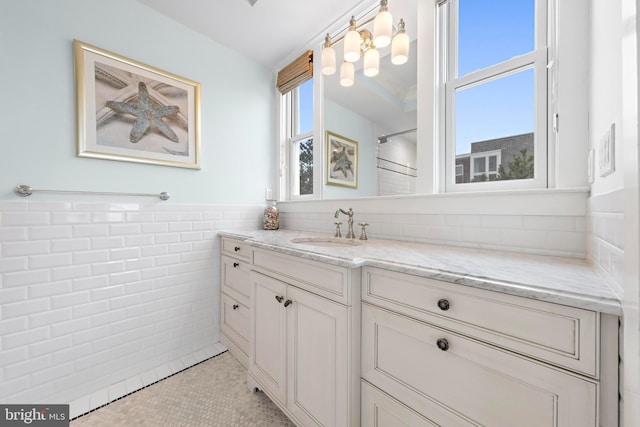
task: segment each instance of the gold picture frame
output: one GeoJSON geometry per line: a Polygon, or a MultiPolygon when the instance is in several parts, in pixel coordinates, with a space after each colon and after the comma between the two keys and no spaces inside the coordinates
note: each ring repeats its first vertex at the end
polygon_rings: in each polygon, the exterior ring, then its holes
{"type": "Polygon", "coordinates": [[[358,182],[358,142],[337,134],[330,131],[326,131],[326,145],[327,149],[326,156],[326,184],[353,188],[357,188],[358,182]]]}
{"type": "Polygon", "coordinates": [[[73,40],[76,93],[77,135],[77,156],[197,169],[201,169],[200,114],[200,84],[196,82],[79,41],[73,40]]]}

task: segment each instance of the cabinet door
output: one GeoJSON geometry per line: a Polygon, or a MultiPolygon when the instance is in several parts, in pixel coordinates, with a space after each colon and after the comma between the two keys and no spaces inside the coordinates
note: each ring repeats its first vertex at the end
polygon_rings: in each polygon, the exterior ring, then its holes
{"type": "Polygon", "coordinates": [[[292,302],[286,307],[288,328],[288,409],[304,426],[350,426],[349,411],[350,394],[349,385],[350,375],[357,374],[349,371],[348,355],[348,311],[347,307],[289,285],[287,296],[287,300],[292,302]]]}
{"type": "Polygon", "coordinates": [[[380,388],[422,414],[429,414],[429,405],[435,403],[471,421],[473,425],[497,427],[596,427],[596,387],[595,383],[526,359],[440,328],[363,303],[362,318],[362,370],[364,379],[380,388]]]}
{"type": "Polygon", "coordinates": [[[251,338],[249,364],[249,371],[261,384],[267,394],[283,403],[286,403],[286,313],[283,304],[286,293],[286,284],[252,271],[251,276],[251,303],[253,308],[251,312],[251,338]]]}

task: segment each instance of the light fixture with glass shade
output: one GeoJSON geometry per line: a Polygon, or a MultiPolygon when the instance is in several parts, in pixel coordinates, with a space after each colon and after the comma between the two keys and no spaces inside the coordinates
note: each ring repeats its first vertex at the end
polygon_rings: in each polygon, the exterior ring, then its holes
{"type": "Polygon", "coordinates": [[[364,61],[363,74],[368,77],[373,77],[379,74],[379,69],[380,55],[378,50],[374,49],[370,49],[366,51],[364,57],[364,61]]]}
{"type": "Polygon", "coordinates": [[[333,75],[336,71],[336,54],[334,49],[333,49],[330,37],[328,33],[325,38],[325,43],[322,50],[321,56],[321,60],[322,74],[327,75],[333,75]]]}
{"type": "Polygon", "coordinates": [[[353,85],[354,81],[354,63],[345,61],[341,66],[340,71],[340,84],[344,87],[348,87],[353,85]]]}
{"type": "Polygon", "coordinates": [[[391,62],[396,65],[400,65],[405,63],[408,61],[409,49],[410,41],[408,36],[405,31],[405,24],[403,19],[400,19],[397,32],[392,41],[391,52],[391,62]]]}
{"type": "Polygon", "coordinates": [[[360,57],[360,35],[357,28],[355,17],[352,16],[350,22],[348,31],[344,37],[344,60],[348,62],[356,62],[360,57]]]}
{"type": "Polygon", "coordinates": [[[326,36],[321,55],[321,67],[323,75],[333,75],[336,71],[336,54],[333,46],[340,41],[344,42],[343,63],[340,68],[340,84],[346,87],[354,85],[355,63],[364,56],[363,75],[373,77],[379,74],[380,54],[379,48],[383,48],[391,44],[391,62],[396,65],[407,63],[409,48],[409,38],[406,33],[404,19],[400,20],[395,30],[388,6],[388,0],[381,0],[379,10],[375,17],[371,18],[359,25],[353,15],[350,19],[346,34],[334,41],[328,33],[326,36]],[[373,34],[367,29],[362,27],[373,22],[373,34]]]}
{"type": "Polygon", "coordinates": [[[388,46],[391,41],[393,30],[393,19],[388,10],[388,0],[381,0],[380,5],[380,10],[374,20],[374,36],[373,41],[376,46],[380,48],[388,46]]]}

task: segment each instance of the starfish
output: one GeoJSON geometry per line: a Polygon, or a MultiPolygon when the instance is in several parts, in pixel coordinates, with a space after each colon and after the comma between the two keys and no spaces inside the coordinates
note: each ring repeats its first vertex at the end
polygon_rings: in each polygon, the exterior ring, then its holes
{"type": "Polygon", "coordinates": [[[339,170],[343,173],[345,178],[348,176],[347,171],[352,171],[351,167],[352,163],[348,158],[346,151],[346,147],[342,146],[342,151],[339,152],[336,150],[333,151],[333,156],[335,160],[335,165],[333,168],[334,172],[339,170]]]}
{"type": "Polygon", "coordinates": [[[106,106],[119,113],[130,114],[137,117],[130,134],[130,141],[135,144],[141,139],[150,127],[154,127],[170,140],[174,142],[179,142],[178,136],[175,133],[162,119],[178,112],[179,107],[175,106],[156,106],[152,104],[146,85],[142,82],[139,82],[138,87],[139,99],[137,103],[110,101],[106,101],[106,106]]]}

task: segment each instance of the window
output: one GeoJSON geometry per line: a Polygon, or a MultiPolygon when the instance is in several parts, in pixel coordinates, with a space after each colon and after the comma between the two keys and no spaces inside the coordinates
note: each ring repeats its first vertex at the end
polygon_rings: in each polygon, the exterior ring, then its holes
{"type": "Polygon", "coordinates": [[[438,9],[439,41],[439,91],[440,131],[445,153],[444,183],[446,191],[466,191],[479,189],[546,187],[547,113],[547,47],[546,0],[449,0],[441,3],[438,9]],[[465,157],[469,159],[469,174],[467,179],[459,169],[465,157]],[[523,169],[520,156],[533,165],[523,169]]]}
{"type": "Polygon", "coordinates": [[[310,50],[305,52],[277,73],[277,88],[282,95],[281,104],[281,115],[282,133],[284,137],[281,141],[281,160],[282,170],[287,172],[280,175],[288,179],[281,179],[280,194],[287,194],[287,199],[293,199],[313,195],[314,191],[313,168],[314,159],[313,138],[313,52],[310,50]]]}
{"type": "Polygon", "coordinates": [[[313,195],[313,79],[309,79],[304,83],[289,92],[286,96],[286,103],[289,107],[287,120],[289,132],[289,149],[290,197],[313,195]]]}
{"type": "Polygon", "coordinates": [[[471,182],[476,182],[495,181],[498,177],[498,166],[500,163],[501,155],[501,151],[481,151],[480,153],[471,153],[471,163],[472,169],[470,173],[471,177],[471,182]]]}
{"type": "Polygon", "coordinates": [[[463,176],[464,174],[464,165],[462,164],[456,164],[456,177],[463,176]]]}

